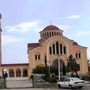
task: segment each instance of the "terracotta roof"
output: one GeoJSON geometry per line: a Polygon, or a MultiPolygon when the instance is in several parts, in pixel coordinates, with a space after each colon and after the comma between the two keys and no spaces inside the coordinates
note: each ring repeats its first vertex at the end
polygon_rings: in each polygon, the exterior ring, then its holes
{"type": "Polygon", "coordinates": [[[46,27],[42,30],[44,31],[49,30],[61,30],[59,28],[53,25],[50,25],[46,27]]]}
{"type": "Polygon", "coordinates": [[[30,43],[29,42],[28,47],[33,47],[33,48],[41,46],[40,43],[30,43]]]}
{"type": "Polygon", "coordinates": [[[18,63],[16,64],[3,64],[0,66],[26,66],[27,65],[28,67],[29,63],[18,63]]]}

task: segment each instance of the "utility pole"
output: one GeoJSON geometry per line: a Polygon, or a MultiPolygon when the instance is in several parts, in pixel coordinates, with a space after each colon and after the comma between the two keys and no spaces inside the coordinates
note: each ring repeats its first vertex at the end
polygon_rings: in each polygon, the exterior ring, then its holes
{"type": "Polygon", "coordinates": [[[2,59],[2,47],[1,44],[2,46],[1,39],[1,34],[2,30],[1,27],[1,23],[2,15],[0,13],[0,65],[1,67],[2,59]]]}
{"type": "Polygon", "coordinates": [[[58,54],[58,78],[60,81],[60,54],[58,54]]]}
{"type": "Polygon", "coordinates": [[[0,76],[2,76],[2,71],[1,67],[2,61],[2,48],[1,35],[2,31],[1,26],[1,22],[2,16],[0,12],[0,76]]]}

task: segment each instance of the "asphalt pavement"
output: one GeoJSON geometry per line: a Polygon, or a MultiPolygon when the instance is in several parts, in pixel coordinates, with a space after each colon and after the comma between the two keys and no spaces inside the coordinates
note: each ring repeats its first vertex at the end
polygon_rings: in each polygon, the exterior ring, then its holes
{"type": "MultiPolygon", "coordinates": [[[[32,81],[30,80],[7,80],[7,89],[0,89],[1,90],[74,90],[72,89],[58,88],[56,85],[56,87],[42,88],[32,88],[32,81]]],[[[84,86],[81,90],[90,90],[90,83],[88,82],[86,82],[85,88],[84,86]]],[[[73,89],[75,90],[79,90],[81,89],[73,89]]]]}

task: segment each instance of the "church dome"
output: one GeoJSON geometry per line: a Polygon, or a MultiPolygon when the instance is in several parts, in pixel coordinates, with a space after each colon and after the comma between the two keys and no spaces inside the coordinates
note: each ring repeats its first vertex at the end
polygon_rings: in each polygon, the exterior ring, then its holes
{"type": "Polygon", "coordinates": [[[44,41],[49,38],[55,36],[59,35],[58,36],[64,35],[63,34],[63,30],[59,29],[57,26],[53,25],[49,25],[45,27],[40,33],[40,37],[41,37],[40,41],[44,41]]]}
{"type": "Polygon", "coordinates": [[[59,28],[53,25],[50,25],[46,27],[42,30],[44,31],[51,30],[61,30],[59,28]]]}

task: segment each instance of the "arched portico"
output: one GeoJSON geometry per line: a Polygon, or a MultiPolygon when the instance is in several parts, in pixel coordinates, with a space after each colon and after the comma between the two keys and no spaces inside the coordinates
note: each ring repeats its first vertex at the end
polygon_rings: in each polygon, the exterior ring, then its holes
{"type": "MultiPolygon", "coordinates": [[[[60,73],[61,75],[65,75],[66,73],[65,65],[64,61],[60,59],[60,73]]],[[[55,59],[52,64],[52,66],[58,69],[58,59],[55,59]]]]}

